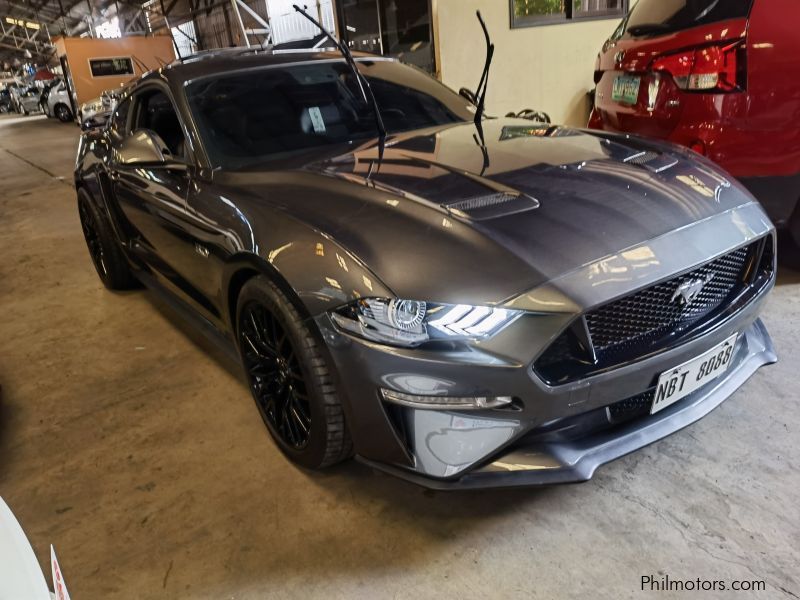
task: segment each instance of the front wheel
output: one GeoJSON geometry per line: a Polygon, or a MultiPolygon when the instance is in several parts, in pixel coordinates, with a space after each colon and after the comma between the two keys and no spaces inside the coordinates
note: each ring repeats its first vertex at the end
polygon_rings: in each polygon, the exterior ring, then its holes
{"type": "Polygon", "coordinates": [[[322,351],[322,342],[283,292],[265,276],[257,276],[247,282],[241,290],[237,304],[237,339],[241,358],[253,396],[262,419],[281,451],[293,462],[310,469],[324,468],[348,458],[352,452],[352,445],[330,367],[322,351]]]}

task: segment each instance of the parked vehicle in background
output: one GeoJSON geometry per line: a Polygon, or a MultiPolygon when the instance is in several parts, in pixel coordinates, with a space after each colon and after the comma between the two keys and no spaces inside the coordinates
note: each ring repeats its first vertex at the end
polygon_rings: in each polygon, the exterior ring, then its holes
{"type": "Polygon", "coordinates": [[[86,119],[91,118],[100,113],[106,112],[110,111],[104,102],[102,94],[100,97],[93,99],[82,104],[78,109],[78,121],[82,122],[86,119]]]}
{"type": "Polygon", "coordinates": [[[116,106],[119,99],[126,91],[129,86],[127,86],[104,91],[99,97],[82,104],[78,110],[78,120],[82,129],[86,130],[97,127],[103,126],[116,106]]]}
{"type": "Polygon", "coordinates": [[[0,89],[0,114],[7,113],[12,110],[11,97],[10,92],[6,88],[0,89]]]}
{"type": "Polygon", "coordinates": [[[7,84],[6,88],[9,93],[11,110],[14,112],[21,113],[21,110],[19,102],[19,97],[21,89],[19,83],[15,81],[12,81],[7,84]]]}
{"type": "Polygon", "coordinates": [[[47,107],[45,112],[50,116],[54,116],[63,122],[69,122],[74,120],[69,94],[65,83],[61,80],[57,85],[50,89],[47,99],[47,107]]]}
{"type": "Polygon", "coordinates": [[[600,51],[595,71],[596,95],[589,127],[614,132],[628,132],[672,141],[690,148],[721,165],[754,193],[778,227],[789,227],[796,242],[800,244],[800,37],[797,33],[800,10],[797,0],[639,0],[600,51]]]}
{"type": "Polygon", "coordinates": [[[41,112],[42,108],[39,102],[41,91],[37,86],[29,86],[21,91],[18,99],[20,112],[25,115],[41,112]]]}
{"type": "Polygon", "coordinates": [[[45,576],[40,567],[33,549],[19,523],[4,500],[0,496],[0,600],[45,600],[70,598],[52,545],[50,549],[50,564],[55,590],[53,595],[49,590],[45,576]]]}
{"type": "Polygon", "coordinates": [[[57,87],[60,83],[60,79],[55,79],[51,81],[46,83],[43,88],[41,92],[39,102],[41,106],[42,110],[48,118],[54,118],[56,115],[49,113],[48,101],[50,92],[53,88],[57,87]]]}

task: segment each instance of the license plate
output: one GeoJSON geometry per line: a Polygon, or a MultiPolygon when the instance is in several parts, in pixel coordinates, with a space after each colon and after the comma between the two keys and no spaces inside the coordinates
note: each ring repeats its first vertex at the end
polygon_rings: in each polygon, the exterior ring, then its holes
{"type": "Polygon", "coordinates": [[[621,76],[617,76],[614,81],[612,91],[612,101],[622,102],[630,104],[636,104],[638,100],[639,90],[641,81],[641,77],[621,76]]]}
{"type": "Polygon", "coordinates": [[[735,345],[738,334],[734,334],[722,343],[703,354],[660,375],[653,403],[651,407],[651,415],[678,401],[725,372],[732,362],[735,345]]]}

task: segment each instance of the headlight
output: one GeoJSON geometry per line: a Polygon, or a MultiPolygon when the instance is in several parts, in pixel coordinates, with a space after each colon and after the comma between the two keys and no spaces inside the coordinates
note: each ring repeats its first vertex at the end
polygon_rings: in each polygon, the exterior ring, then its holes
{"type": "Polygon", "coordinates": [[[430,340],[481,340],[495,335],[521,315],[524,311],[481,306],[442,304],[414,300],[375,298],[363,298],[332,312],[331,317],[336,325],[345,331],[373,341],[407,347],[417,346],[430,340]]]}

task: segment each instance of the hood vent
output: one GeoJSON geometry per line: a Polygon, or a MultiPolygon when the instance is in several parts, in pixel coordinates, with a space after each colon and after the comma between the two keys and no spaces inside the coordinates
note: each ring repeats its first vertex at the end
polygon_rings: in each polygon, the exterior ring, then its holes
{"type": "Polygon", "coordinates": [[[628,157],[623,160],[624,163],[643,167],[656,173],[660,173],[669,169],[678,163],[678,159],[665,154],[647,150],[639,152],[628,157]]]}
{"type": "Polygon", "coordinates": [[[498,193],[473,197],[453,203],[447,207],[465,212],[469,212],[478,209],[484,208],[511,201],[516,200],[518,196],[502,192],[498,193]]]}
{"type": "Polygon", "coordinates": [[[481,220],[492,219],[528,211],[539,207],[539,201],[522,193],[497,192],[468,198],[447,204],[441,205],[446,209],[460,212],[474,220],[481,220]]]}
{"type": "Polygon", "coordinates": [[[651,151],[642,151],[626,158],[624,162],[628,164],[633,164],[643,166],[659,158],[659,154],[651,151]]]}

